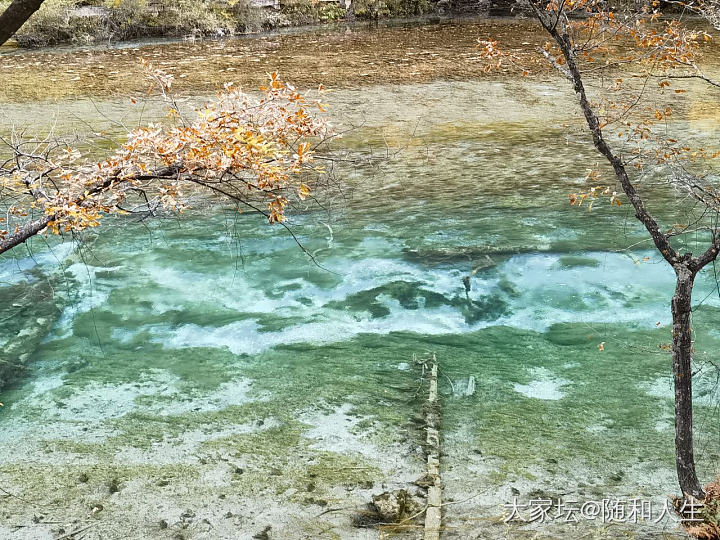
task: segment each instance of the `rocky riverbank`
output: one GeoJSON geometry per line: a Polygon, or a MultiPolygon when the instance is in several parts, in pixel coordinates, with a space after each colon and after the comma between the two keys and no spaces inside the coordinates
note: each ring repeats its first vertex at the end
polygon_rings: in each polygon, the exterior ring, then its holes
{"type": "MultiPolygon", "coordinates": [[[[336,22],[374,21],[410,17],[447,16],[454,14],[488,14],[492,2],[481,0],[355,0],[206,0],[197,2],[189,0],[102,0],[80,2],[75,0],[47,0],[43,6],[17,34],[15,43],[26,48],[65,43],[86,44],[161,37],[187,38],[220,37],[260,32],[304,25],[312,25],[336,22]]],[[[10,0],[0,2],[1,10],[10,0]]]]}

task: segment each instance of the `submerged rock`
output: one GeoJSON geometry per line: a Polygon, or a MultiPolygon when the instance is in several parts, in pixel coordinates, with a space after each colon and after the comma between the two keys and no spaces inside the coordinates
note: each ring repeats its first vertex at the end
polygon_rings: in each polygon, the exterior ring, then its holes
{"type": "Polygon", "coordinates": [[[271,531],[272,527],[268,525],[260,532],[254,535],[252,538],[258,540],[269,540],[270,538],[269,532],[271,531]]]}
{"type": "Polygon", "coordinates": [[[416,497],[412,495],[405,489],[400,489],[390,492],[385,492],[379,495],[372,495],[372,503],[366,505],[366,507],[353,516],[353,526],[360,528],[373,528],[383,524],[384,526],[406,522],[410,522],[412,518],[420,517],[422,506],[420,497],[416,497]]]}
{"type": "Polygon", "coordinates": [[[404,489],[400,489],[390,492],[386,492],[372,497],[372,504],[380,517],[382,522],[389,523],[395,523],[411,517],[419,512],[420,506],[410,494],[404,489]]]}
{"type": "Polygon", "coordinates": [[[0,332],[0,389],[17,378],[24,370],[33,353],[48,334],[61,314],[61,300],[56,293],[58,287],[55,279],[47,278],[36,282],[21,282],[0,288],[0,320],[2,324],[2,332],[0,332]]]}
{"type": "Polygon", "coordinates": [[[430,308],[446,305],[452,305],[453,301],[442,294],[429,289],[420,282],[396,280],[365,290],[354,293],[341,300],[335,300],[327,303],[326,307],[356,312],[369,312],[373,318],[382,318],[391,314],[390,308],[382,301],[381,297],[387,297],[397,301],[402,308],[412,310],[420,309],[421,307],[430,308]]]}
{"type": "Polygon", "coordinates": [[[475,271],[491,268],[513,255],[523,252],[520,248],[503,248],[496,246],[450,246],[446,247],[424,248],[406,248],[402,250],[403,257],[412,262],[432,265],[437,264],[455,264],[459,262],[471,262],[475,271]]]}

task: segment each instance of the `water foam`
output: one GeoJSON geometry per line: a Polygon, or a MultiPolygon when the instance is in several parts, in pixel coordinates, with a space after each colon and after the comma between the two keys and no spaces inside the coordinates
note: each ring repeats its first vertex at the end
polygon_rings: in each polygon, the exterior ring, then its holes
{"type": "MultiPolygon", "coordinates": [[[[273,291],[281,291],[280,297],[272,298],[254,286],[250,279],[234,285],[243,301],[225,297],[223,304],[246,315],[269,314],[293,318],[283,329],[265,332],[258,319],[252,317],[216,327],[193,324],[154,326],[149,328],[154,340],[171,349],[196,346],[225,347],[237,354],[257,354],[277,345],[304,342],[321,344],[346,340],[363,333],[385,334],[398,331],[432,334],[467,333],[496,323],[544,333],[552,324],[564,322],[613,323],[623,322],[653,329],[657,322],[667,323],[669,319],[668,303],[674,283],[672,272],[665,265],[646,262],[638,264],[631,258],[621,254],[585,253],[586,264],[568,265],[560,263],[561,256],[556,254],[518,254],[473,279],[470,299],[475,301],[483,295],[501,300],[509,306],[496,320],[467,321],[458,305],[465,296],[461,278],[466,274],[459,268],[427,268],[397,259],[372,258],[355,260],[332,261],[327,265],[343,277],[335,287],[321,287],[298,277],[279,282],[273,291]],[[416,309],[404,306],[383,292],[374,301],[385,308],[386,315],[373,317],[370,312],[329,309],[327,303],[347,301],[354,294],[375,289],[398,280],[417,284],[418,288],[443,295],[452,305],[425,308],[421,298],[416,309]],[[282,287],[291,284],[291,289],[282,292],[282,287]]],[[[179,288],[184,281],[179,277],[175,282],[179,288]]]]}

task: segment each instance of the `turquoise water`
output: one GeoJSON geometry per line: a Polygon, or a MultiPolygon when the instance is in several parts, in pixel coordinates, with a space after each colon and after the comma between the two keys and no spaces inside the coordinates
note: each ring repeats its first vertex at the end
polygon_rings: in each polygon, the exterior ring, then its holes
{"type": "MultiPolygon", "coordinates": [[[[182,216],[143,222],[110,220],[81,244],[33,241],[31,258],[22,249],[0,261],[0,338],[31,359],[28,370],[0,399],[0,485],[11,492],[3,529],[34,514],[81,518],[99,503],[97,537],[160,537],[159,520],[199,538],[251,537],[270,523],[282,538],[320,537],[365,538],[377,533],[350,526],[351,509],[388,487],[401,486],[422,474],[419,373],[412,357],[435,353],[440,361],[444,416],[444,472],[448,502],[446,522],[458,537],[573,537],[565,525],[521,527],[502,525],[503,504],[513,499],[569,496],[581,501],[615,497],[661,498],[676,491],[673,468],[670,357],[658,346],[670,341],[669,301],[674,283],[672,272],[653,254],[627,208],[572,208],[566,199],[597,160],[591,148],[559,128],[570,102],[548,83],[439,83],[335,92],[330,99],[337,124],[358,126],[341,144],[353,154],[379,158],[355,167],[338,164],[343,190],[324,196],[325,209],[295,208],[290,225],[321,266],[314,265],[281,228],[267,226],[257,216],[224,209],[197,208],[182,216]],[[474,395],[462,395],[470,375],[477,380],[474,395]],[[472,273],[468,294],[461,279],[472,273]],[[346,510],[319,515],[329,507],[346,510]]],[[[720,300],[710,273],[697,284],[695,326],[698,365],[705,366],[696,383],[699,466],[703,478],[711,479],[720,462],[716,375],[706,362],[718,360],[720,300]]],[[[633,527],[581,524],[591,538],[676,531],[669,521],[633,527]]],[[[37,525],[29,538],[52,534],[54,525],[37,525]]]]}

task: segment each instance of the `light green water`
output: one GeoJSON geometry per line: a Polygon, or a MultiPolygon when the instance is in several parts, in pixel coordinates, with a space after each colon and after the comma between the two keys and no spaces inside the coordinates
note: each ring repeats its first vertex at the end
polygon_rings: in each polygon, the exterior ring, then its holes
{"type": "MultiPolygon", "coordinates": [[[[3,393],[0,414],[0,485],[16,495],[5,499],[4,531],[36,512],[57,519],[84,518],[95,503],[103,505],[97,537],[161,538],[160,519],[192,538],[249,538],[271,523],[281,538],[372,538],[377,533],[349,526],[349,510],[317,516],[325,509],[359,505],[373,494],[421,476],[423,459],[415,450],[424,437],[414,420],[422,408],[413,356],[435,353],[440,361],[444,410],[444,468],[449,536],[487,538],[576,537],[571,524],[524,527],[502,525],[503,506],[518,490],[520,499],[569,497],[581,501],[618,497],[662,498],[675,492],[670,357],[657,346],[670,341],[669,318],[673,273],[649,251],[617,252],[644,239],[627,208],[586,210],[569,207],[567,197],[598,159],[587,144],[570,140],[555,126],[566,119],[572,103],[550,83],[438,83],[410,86],[381,86],[333,93],[331,101],[337,122],[361,124],[343,143],[349,149],[389,156],[373,165],[340,169],[346,198],[332,201],[330,212],[299,208],[291,217],[295,232],[324,268],[313,265],[283,230],[229,210],[144,222],[112,222],[76,250],[69,242],[47,251],[41,238],[31,244],[35,260],[20,251],[0,261],[1,339],[10,340],[22,327],[31,327],[25,345],[33,361],[17,385],[3,393]],[[479,267],[467,297],[461,278],[479,267]],[[471,375],[478,385],[473,396],[460,395],[471,375]],[[189,509],[197,515],[184,530],[182,512],[189,509]]],[[[695,328],[698,365],[707,365],[696,383],[699,466],[703,478],[710,479],[720,468],[717,386],[706,361],[718,361],[720,303],[711,274],[698,282],[695,328]]],[[[633,526],[582,523],[583,535],[613,538],[676,532],[669,520],[633,526]]],[[[49,534],[54,527],[37,525],[30,534],[49,534]]],[[[87,112],[82,102],[66,105],[87,112]]],[[[22,115],[22,105],[7,114],[22,115]]]]}

